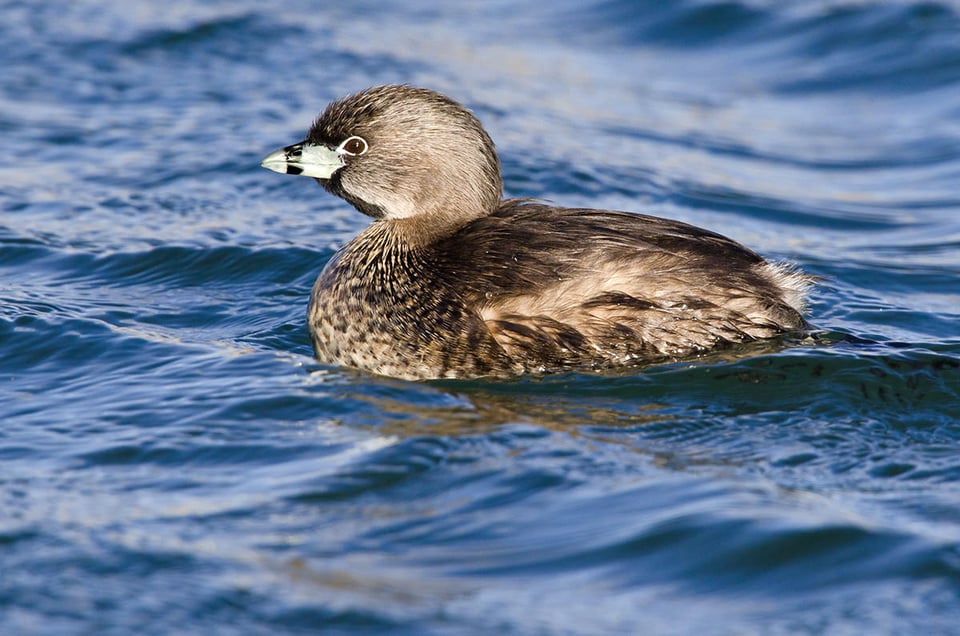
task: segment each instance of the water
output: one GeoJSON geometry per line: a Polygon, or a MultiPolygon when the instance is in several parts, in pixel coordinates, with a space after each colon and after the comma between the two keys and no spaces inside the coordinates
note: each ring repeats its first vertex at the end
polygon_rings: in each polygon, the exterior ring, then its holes
{"type": "Polygon", "coordinates": [[[949,2],[746,1],[485,3],[441,9],[430,3],[89,2],[3,2],[0,119],[5,159],[0,168],[0,634],[306,633],[509,634],[956,634],[960,610],[960,10],[949,2]],[[781,349],[753,347],[696,361],[612,376],[567,375],[510,382],[408,383],[315,364],[303,315],[312,280],[335,250],[368,220],[306,179],[283,178],[258,167],[264,153],[299,138],[331,98],[383,82],[407,82],[444,91],[473,107],[499,145],[509,194],[669,216],[722,232],[773,258],[793,261],[822,280],[812,296],[811,320],[823,329],[822,342],[781,349]]]}

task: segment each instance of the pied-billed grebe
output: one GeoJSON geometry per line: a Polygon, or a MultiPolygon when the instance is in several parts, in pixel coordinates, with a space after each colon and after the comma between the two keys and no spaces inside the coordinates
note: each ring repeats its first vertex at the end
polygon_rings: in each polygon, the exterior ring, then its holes
{"type": "Polygon", "coordinates": [[[468,109],[436,91],[399,85],[374,87],[331,103],[313,125],[305,141],[270,153],[261,165],[277,172],[313,177],[326,189],[376,220],[335,254],[316,280],[307,316],[316,357],[323,363],[344,365],[406,379],[461,378],[617,368],[692,356],[721,345],[767,338],[809,327],[802,315],[809,278],[786,266],[769,263],[750,250],[721,235],[677,221],[623,212],[562,208],[524,200],[502,200],[501,168],[491,139],[468,109]]]}

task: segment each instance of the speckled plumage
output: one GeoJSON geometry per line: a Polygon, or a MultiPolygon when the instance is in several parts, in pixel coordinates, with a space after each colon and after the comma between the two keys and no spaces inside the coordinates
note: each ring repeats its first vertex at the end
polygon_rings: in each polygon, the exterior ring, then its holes
{"type": "Polygon", "coordinates": [[[691,356],[724,344],[753,341],[808,328],[802,314],[808,279],[790,268],[769,263],[753,252],[720,235],[676,221],[621,212],[560,208],[529,201],[501,200],[502,184],[492,141],[469,111],[436,92],[402,86],[376,87],[332,103],[313,126],[306,141],[273,154],[263,162],[274,170],[319,175],[321,185],[377,219],[330,260],[315,284],[307,320],[318,360],[408,379],[496,376],[623,367],[691,356]],[[301,145],[326,151],[323,168],[314,168],[301,158],[301,145]],[[361,153],[346,152],[346,139],[362,137],[361,153]]]}

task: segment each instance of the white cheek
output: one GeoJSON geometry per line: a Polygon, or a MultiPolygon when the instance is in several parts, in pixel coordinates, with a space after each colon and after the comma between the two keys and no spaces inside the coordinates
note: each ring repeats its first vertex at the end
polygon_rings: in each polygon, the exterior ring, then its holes
{"type": "Polygon", "coordinates": [[[399,219],[411,217],[418,213],[415,204],[408,198],[397,196],[391,193],[374,193],[374,195],[366,197],[366,200],[372,203],[385,211],[384,219],[399,219]]]}
{"type": "Polygon", "coordinates": [[[344,189],[351,195],[377,207],[384,211],[384,219],[394,220],[412,217],[417,214],[418,209],[412,197],[407,192],[392,190],[378,186],[371,187],[368,185],[360,188],[346,173],[341,182],[344,189]]]}

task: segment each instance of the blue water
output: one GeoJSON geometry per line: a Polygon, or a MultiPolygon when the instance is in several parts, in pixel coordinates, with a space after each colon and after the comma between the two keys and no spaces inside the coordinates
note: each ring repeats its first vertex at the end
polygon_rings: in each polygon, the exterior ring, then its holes
{"type": "Polygon", "coordinates": [[[7,634],[615,634],[947,634],[960,624],[960,7],[950,2],[607,1],[491,2],[443,8],[417,0],[335,3],[172,0],[164,2],[24,1],[0,5],[0,446],[0,633],[7,634]],[[669,216],[722,232],[775,259],[790,260],[820,278],[810,309],[821,340],[784,349],[756,347],[620,375],[567,375],[507,382],[409,383],[316,364],[311,357],[304,315],[311,282],[335,250],[369,221],[306,179],[285,178],[258,168],[265,152],[300,139],[319,110],[334,97],[384,82],[407,82],[445,91],[477,112],[499,145],[509,195],[669,216]]]}

